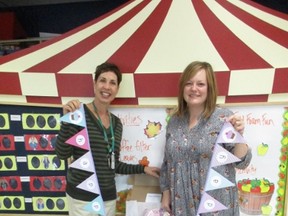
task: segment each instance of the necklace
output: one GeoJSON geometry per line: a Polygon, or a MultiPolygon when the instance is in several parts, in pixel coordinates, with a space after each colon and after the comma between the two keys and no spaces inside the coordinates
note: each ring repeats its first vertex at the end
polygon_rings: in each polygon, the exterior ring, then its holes
{"type": "Polygon", "coordinates": [[[107,143],[107,148],[108,152],[107,157],[108,166],[112,169],[115,169],[115,156],[114,152],[115,144],[114,132],[112,123],[112,119],[110,114],[109,112],[109,116],[110,126],[109,125],[111,136],[111,147],[109,147],[109,141],[108,136],[106,130],[103,125],[102,121],[95,105],[93,100],[92,104],[94,109],[94,111],[98,117],[97,119],[103,131],[104,137],[104,139],[107,143]]]}

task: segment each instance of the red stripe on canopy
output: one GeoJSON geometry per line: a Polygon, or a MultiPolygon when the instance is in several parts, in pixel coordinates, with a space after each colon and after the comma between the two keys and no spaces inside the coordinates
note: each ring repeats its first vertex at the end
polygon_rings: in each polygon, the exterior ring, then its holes
{"type": "Polygon", "coordinates": [[[138,105],[138,98],[115,98],[112,103],[112,105],[138,105]]]}
{"type": "Polygon", "coordinates": [[[266,94],[264,95],[255,95],[239,96],[226,96],[225,104],[226,103],[243,103],[260,102],[258,103],[263,102],[267,102],[268,100],[268,95],[266,94]]]}
{"type": "MultiPolygon", "coordinates": [[[[288,93],[288,68],[282,68],[280,69],[275,69],[275,71],[273,87],[272,93],[288,93]]],[[[288,102],[288,97],[287,100],[288,102]]]]}
{"type": "MultiPolygon", "coordinates": [[[[92,49],[98,45],[115,32],[120,28],[139,12],[142,7],[141,4],[129,11],[129,12],[113,22],[106,26],[102,29],[95,33],[78,43],[61,52],[54,56],[26,70],[30,72],[55,72],[59,71],[79,58],[84,55],[92,49]]],[[[97,56],[94,57],[97,58],[97,56]]]]}
{"type": "Polygon", "coordinates": [[[109,60],[118,64],[121,68],[123,72],[134,72],[137,68],[154,40],[163,22],[170,7],[172,0],[167,1],[161,1],[152,13],[147,19],[129,39],[111,56],[109,60]]]}
{"type": "Polygon", "coordinates": [[[228,72],[219,72],[215,73],[216,81],[217,81],[218,93],[219,96],[224,96],[228,95],[229,87],[230,75],[230,71],[228,72]]]}
{"type": "Polygon", "coordinates": [[[272,66],[266,62],[245,44],[226,27],[211,11],[206,5],[203,1],[193,0],[194,6],[200,20],[208,35],[224,61],[231,70],[239,69],[244,69],[265,68],[272,66]],[[213,22],[210,21],[213,20],[213,22]]]}
{"type": "Polygon", "coordinates": [[[62,104],[62,102],[61,97],[51,97],[35,96],[26,96],[26,99],[27,103],[33,103],[50,104],[62,104]]]}
{"type": "Polygon", "coordinates": [[[264,35],[270,39],[283,46],[287,48],[288,48],[288,32],[286,32],[272,25],[267,25],[267,23],[248,13],[242,10],[225,0],[219,0],[219,3],[230,12],[248,25],[255,30],[264,35]]]}
{"type": "Polygon", "coordinates": [[[9,73],[1,72],[0,87],[0,94],[20,95],[22,95],[21,87],[20,83],[19,74],[17,73],[9,73]]]}
{"type": "Polygon", "coordinates": [[[165,74],[134,74],[135,87],[136,95],[139,97],[176,97],[178,94],[178,81],[181,74],[179,73],[169,73],[165,74]]]}
{"type": "Polygon", "coordinates": [[[58,93],[60,96],[67,97],[94,97],[94,93],[93,78],[91,74],[68,74],[70,75],[65,74],[61,74],[57,73],[56,76],[57,83],[58,89],[58,93]]]}

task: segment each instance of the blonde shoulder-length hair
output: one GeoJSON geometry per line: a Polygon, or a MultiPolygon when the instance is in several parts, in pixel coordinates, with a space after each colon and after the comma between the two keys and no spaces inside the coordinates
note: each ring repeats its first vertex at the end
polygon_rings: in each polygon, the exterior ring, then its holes
{"type": "Polygon", "coordinates": [[[207,93],[207,99],[206,99],[203,113],[203,117],[205,118],[209,118],[215,109],[216,108],[216,104],[218,93],[217,85],[215,75],[212,67],[209,63],[205,62],[197,61],[193,61],[195,62],[190,63],[185,69],[182,74],[179,81],[178,98],[178,106],[175,114],[178,116],[183,116],[185,112],[186,112],[188,108],[187,103],[184,99],[184,95],[183,94],[185,86],[188,80],[195,76],[195,75],[199,70],[204,69],[206,72],[206,76],[208,88],[207,93]]]}

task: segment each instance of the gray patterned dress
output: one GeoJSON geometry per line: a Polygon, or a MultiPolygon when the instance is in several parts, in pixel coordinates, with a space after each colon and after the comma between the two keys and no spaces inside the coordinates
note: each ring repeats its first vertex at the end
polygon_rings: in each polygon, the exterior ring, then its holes
{"type": "MultiPolygon", "coordinates": [[[[198,121],[197,125],[189,130],[188,113],[183,118],[172,116],[167,126],[165,153],[160,175],[160,185],[161,191],[170,190],[171,196],[171,202],[172,214],[175,216],[196,216],[201,197],[205,184],[206,178],[217,137],[224,123],[226,118],[232,114],[230,110],[223,108],[216,108],[214,112],[210,118],[206,120],[202,118],[198,121]]],[[[229,209],[217,212],[202,214],[200,215],[216,215],[235,216],[239,215],[238,197],[237,186],[225,188],[206,192],[227,207],[229,209]]],[[[252,157],[250,148],[247,155],[238,162],[216,167],[215,170],[220,174],[235,184],[235,168],[244,169],[249,165],[252,157]]],[[[233,144],[219,144],[229,151],[233,153],[233,144]]]]}

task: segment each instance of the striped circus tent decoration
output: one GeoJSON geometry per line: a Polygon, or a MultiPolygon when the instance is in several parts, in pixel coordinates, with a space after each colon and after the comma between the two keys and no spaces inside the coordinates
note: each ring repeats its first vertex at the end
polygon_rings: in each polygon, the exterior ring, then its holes
{"type": "Polygon", "coordinates": [[[206,61],[212,64],[214,68],[219,88],[218,104],[232,103],[273,102],[280,102],[287,101],[288,87],[288,15],[268,8],[249,0],[134,0],[126,3],[104,15],[66,33],[42,43],[0,58],[0,101],[54,104],[62,104],[73,98],[79,98],[84,102],[89,101],[94,97],[93,88],[93,74],[97,65],[105,61],[110,61],[118,64],[123,73],[123,82],[114,104],[125,105],[173,105],[177,103],[177,88],[179,76],[188,63],[195,60],[206,61]]]}

